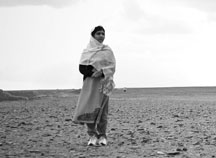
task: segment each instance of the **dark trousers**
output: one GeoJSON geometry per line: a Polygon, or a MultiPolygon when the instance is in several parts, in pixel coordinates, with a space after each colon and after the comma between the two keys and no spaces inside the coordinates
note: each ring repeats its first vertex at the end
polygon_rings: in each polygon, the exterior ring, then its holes
{"type": "Polygon", "coordinates": [[[103,136],[106,137],[106,132],[108,120],[108,108],[109,98],[108,98],[104,106],[100,120],[98,124],[97,125],[94,123],[90,123],[86,124],[87,126],[87,132],[89,136],[93,136],[94,135],[99,138],[99,137],[103,136]]]}

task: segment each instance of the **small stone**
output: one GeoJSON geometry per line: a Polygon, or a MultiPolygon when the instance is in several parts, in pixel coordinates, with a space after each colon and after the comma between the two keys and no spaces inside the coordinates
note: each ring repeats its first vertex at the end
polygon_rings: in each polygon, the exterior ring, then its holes
{"type": "Polygon", "coordinates": [[[124,143],[125,142],[122,142],[118,143],[118,146],[122,146],[124,143]]]}
{"type": "Polygon", "coordinates": [[[182,149],[178,148],[177,147],[176,151],[182,151],[182,149]]]}
{"type": "Polygon", "coordinates": [[[50,133],[46,133],[41,136],[46,137],[52,136],[50,133]]]}
{"type": "Polygon", "coordinates": [[[179,124],[178,123],[179,127],[183,127],[185,125],[183,124],[179,124]]]}
{"type": "Polygon", "coordinates": [[[157,151],[157,154],[164,155],[165,155],[165,153],[161,151],[157,151]]]}
{"type": "Polygon", "coordinates": [[[179,155],[181,153],[178,151],[170,151],[172,152],[167,152],[167,155],[174,156],[175,155],[179,155]]]}
{"type": "Polygon", "coordinates": [[[175,114],[174,113],[173,117],[179,117],[179,115],[175,114]]]}
{"type": "Polygon", "coordinates": [[[72,119],[70,118],[66,118],[65,121],[72,121],[72,119]]]}
{"type": "Polygon", "coordinates": [[[194,145],[200,145],[200,142],[198,141],[194,143],[192,144],[194,145]]]}

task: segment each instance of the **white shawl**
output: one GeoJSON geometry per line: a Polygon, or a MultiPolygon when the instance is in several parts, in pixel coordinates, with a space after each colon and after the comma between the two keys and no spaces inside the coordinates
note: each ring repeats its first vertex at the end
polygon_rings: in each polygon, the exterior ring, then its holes
{"type": "Polygon", "coordinates": [[[80,63],[82,65],[91,65],[98,71],[102,71],[105,77],[102,80],[102,92],[107,95],[110,95],[115,86],[113,79],[113,76],[115,72],[116,63],[114,55],[110,47],[99,42],[95,39],[92,36],[90,39],[89,45],[88,43],[87,48],[83,50],[83,52],[81,56],[80,63]]]}

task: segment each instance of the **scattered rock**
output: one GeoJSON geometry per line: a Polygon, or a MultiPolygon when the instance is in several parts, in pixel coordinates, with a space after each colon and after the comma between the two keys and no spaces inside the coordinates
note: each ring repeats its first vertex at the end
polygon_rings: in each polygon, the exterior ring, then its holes
{"type": "Polygon", "coordinates": [[[70,118],[66,118],[65,121],[72,121],[72,119],[70,118]]]}
{"type": "MultiPolygon", "coordinates": [[[[71,93],[66,97],[58,96],[59,92],[55,93],[55,97],[50,98],[44,97],[36,99],[26,102],[22,101],[10,102],[0,102],[0,117],[1,121],[0,132],[0,152],[3,157],[90,157],[117,157],[121,158],[126,157],[179,157],[183,158],[196,157],[215,157],[215,148],[216,144],[215,129],[216,127],[214,123],[216,116],[214,115],[216,110],[216,87],[214,91],[210,96],[206,90],[202,97],[200,90],[195,95],[185,96],[187,93],[175,95],[175,92],[168,94],[166,89],[162,94],[158,88],[154,93],[147,94],[146,89],[140,93],[132,94],[129,88],[123,95],[117,93],[110,97],[110,113],[108,131],[108,146],[87,147],[88,136],[86,126],[81,126],[78,124],[72,124],[71,115],[74,111],[78,98],[78,94],[71,93]],[[202,102],[202,107],[200,108],[200,102],[202,102]],[[174,148],[177,150],[168,151],[174,148]],[[193,113],[189,112],[191,108],[193,113]],[[163,151],[156,151],[161,149],[163,151]]],[[[51,96],[45,92],[43,92],[44,95],[51,96]]]]}
{"type": "Polygon", "coordinates": [[[174,118],[177,117],[178,119],[179,115],[175,114],[171,116],[174,118]]]}
{"type": "Polygon", "coordinates": [[[170,156],[180,155],[179,154],[181,153],[178,151],[172,151],[165,153],[170,156]]]}
{"type": "Polygon", "coordinates": [[[165,155],[167,153],[160,151],[155,152],[160,155],[165,155]]]}

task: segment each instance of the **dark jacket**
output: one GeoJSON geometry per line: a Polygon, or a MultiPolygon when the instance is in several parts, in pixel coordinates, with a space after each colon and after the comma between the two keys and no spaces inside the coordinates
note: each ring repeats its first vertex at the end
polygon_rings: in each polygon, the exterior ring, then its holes
{"type": "MultiPolygon", "coordinates": [[[[79,65],[79,70],[82,75],[83,73],[83,79],[84,81],[87,77],[91,77],[94,72],[93,71],[94,67],[91,65],[79,65]]],[[[102,74],[102,77],[104,77],[104,74],[102,74]]]]}

